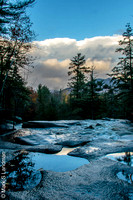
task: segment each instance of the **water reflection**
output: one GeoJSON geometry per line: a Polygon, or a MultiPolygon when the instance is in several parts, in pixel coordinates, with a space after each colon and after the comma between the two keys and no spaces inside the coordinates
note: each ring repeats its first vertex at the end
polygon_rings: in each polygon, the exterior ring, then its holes
{"type": "MultiPolygon", "coordinates": [[[[128,182],[129,184],[133,184],[133,174],[129,174],[124,170],[120,171],[122,172],[117,173],[117,177],[122,180],[128,182]]],[[[133,200],[133,192],[131,191],[129,191],[128,196],[130,200],[133,200]]]]}
{"type": "MultiPolygon", "coordinates": [[[[27,190],[32,188],[39,184],[39,183],[41,179],[41,174],[38,170],[41,168],[45,170],[49,170],[59,172],[63,172],[73,170],[85,164],[89,164],[89,161],[83,158],[76,157],[65,155],[58,155],[39,153],[29,153],[25,151],[22,152],[17,154],[17,156],[12,160],[6,163],[6,189],[13,190],[13,191],[22,190],[27,190]]],[[[2,172],[2,168],[1,166],[1,170],[2,172]]]]}
{"type": "Polygon", "coordinates": [[[34,164],[29,157],[27,152],[23,152],[21,153],[20,153],[12,160],[6,163],[6,189],[9,190],[13,190],[13,191],[17,190],[21,190],[30,189],[34,187],[40,182],[41,178],[41,174],[40,172],[35,170],[34,168],[34,164]]]}
{"type": "Polygon", "coordinates": [[[133,175],[131,174],[129,174],[123,170],[124,171],[122,171],[118,173],[117,172],[117,177],[122,180],[126,181],[131,184],[133,184],[133,180],[132,179],[133,175]]]}
{"type": "Polygon", "coordinates": [[[117,158],[118,161],[122,161],[123,162],[129,166],[132,166],[132,156],[131,152],[125,152],[125,155],[119,158],[117,158]]]}
{"type": "Polygon", "coordinates": [[[122,152],[120,153],[108,154],[106,157],[112,160],[118,161],[129,166],[133,166],[133,152],[122,152]]]}

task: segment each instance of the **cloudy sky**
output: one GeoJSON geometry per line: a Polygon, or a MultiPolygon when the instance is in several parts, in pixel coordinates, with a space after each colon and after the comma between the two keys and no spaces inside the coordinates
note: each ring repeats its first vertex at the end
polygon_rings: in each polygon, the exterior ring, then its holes
{"type": "Polygon", "coordinates": [[[85,57],[87,66],[96,65],[96,74],[97,78],[101,77],[106,78],[106,74],[115,66],[119,55],[115,51],[118,46],[118,42],[121,38],[121,34],[125,31],[125,26],[129,21],[132,27],[133,17],[133,1],[131,0],[123,1],[125,0],[36,0],[36,2],[32,8],[28,9],[28,13],[33,23],[33,28],[37,35],[36,40],[33,42],[34,48],[31,53],[37,58],[34,62],[34,69],[29,75],[28,80],[28,84],[36,88],[39,83],[47,86],[51,89],[62,89],[67,87],[68,78],[67,74],[70,61],[77,53],[82,53],[85,57]]]}

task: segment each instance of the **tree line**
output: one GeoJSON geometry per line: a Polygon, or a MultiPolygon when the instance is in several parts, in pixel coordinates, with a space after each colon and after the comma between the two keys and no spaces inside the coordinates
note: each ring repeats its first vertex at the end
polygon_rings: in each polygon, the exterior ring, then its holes
{"type": "Polygon", "coordinates": [[[95,66],[86,66],[85,56],[79,53],[74,57],[71,60],[69,67],[68,76],[70,77],[68,81],[68,88],[64,90],[56,91],[51,93],[49,89],[45,86],[39,85],[37,92],[32,90],[31,101],[32,109],[25,112],[30,114],[29,120],[31,116],[35,119],[47,120],[68,119],[95,119],[108,117],[113,118],[124,118],[128,119],[133,120],[133,62],[132,64],[133,56],[133,41],[132,37],[133,35],[131,26],[128,23],[126,26],[126,30],[123,34],[123,39],[119,41],[119,48],[116,49],[116,52],[120,52],[122,55],[119,59],[119,61],[110,74],[107,75],[110,77],[110,84],[106,84],[103,79],[96,79],[95,74],[95,66]]]}
{"type": "Polygon", "coordinates": [[[133,48],[132,29],[129,23],[126,25],[126,29],[123,35],[123,39],[119,43],[119,48],[115,51],[121,53],[118,64],[112,69],[112,73],[108,74],[111,82],[110,85],[105,84],[103,80],[96,79],[95,74],[95,66],[86,66],[86,62],[85,55],[79,53],[71,59],[68,72],[68,88],[58,91],[51,92],[47,86],[40,84],[37,90],[27,87],[24,79],[22,76],[22,72],[28,72],[30,67],[32,66],[33,58],[28,55],[28,53],[32,47],[31,42],[35,35],[32,29],[32,24],[26,13],[26,8],[32,5],[35,0],[25,0],[21,2],[14,3],[13,1],[1,0],[0,3],[0,11],[1,15],[0,20],[0,120],[12,118],[15,116],[21,116],[25,120],[48,120],[71,119],[94,119],[107,117],[118,118],[125,118],[133,120],[133,48]]]}

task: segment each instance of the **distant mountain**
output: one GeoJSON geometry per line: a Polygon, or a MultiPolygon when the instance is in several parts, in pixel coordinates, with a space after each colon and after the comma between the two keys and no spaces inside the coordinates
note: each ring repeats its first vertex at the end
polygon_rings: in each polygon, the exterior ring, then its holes
{"type": "Polygon", "coordinates": [[[102,81],[103,82],[103,86],[104,85],[112,86],[113,85],[113,81],[111,81],[112,79],[111,78],[101,79],[100,78],[95,81],[99,82],[97,81],[102,81]]]}
{"type": "MultiPolygon", "coordinates": [[[[98,82],[102,82],[103,84],[102,83],[102,88],[107,85],[108,86],[113,86],[113,81],[111,81],[111,78],[105,78],[107,79],[98,78],[100,79],[96,79],[97,84],[98,82]]],[[[66,88],[61,91],[62,94],[67,96],[68,95],[71,93],[72,89],[70,88],[66,88]]],[[[104,89],[106,88],[102,89],[103,90],[99,91],[99,93],[103,93],[108,91],[108,88],[104,89]]],[[[101,86],[97,87],[100,88],[100,87],[101,86]]]]}

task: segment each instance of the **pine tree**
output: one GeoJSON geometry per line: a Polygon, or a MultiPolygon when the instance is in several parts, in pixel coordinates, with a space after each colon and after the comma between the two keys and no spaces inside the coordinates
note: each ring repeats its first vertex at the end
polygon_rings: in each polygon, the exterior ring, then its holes
{"type": "Polygon", "coordinates": [[[81,98],[83,93],[86,86],[86,80],[85,73],[88,72],[89,68],[85,66],[85,56],[82,56],[81,53],[78,53],[77,56],[73,57],[73,59],[72,59],[70,64],[69,69],[68,75],[71,76],[72,76],[69,81],[69,85],[72,90],[71,94],[74,98],[79,99],[81,98]]]}
{"type": "Polygon", "coordinates": [[[13,24],[15,21],[14,17],[18,17],[24,13],[26,8],[33,4],[36,1],[34,0],[26,0],[22,1],[14,2],[10,0],[0,0],[0,36],[7,36],[8,32],[8,27],[11,22],[13,24]]]}
{"type": "Polygon", "coordinates": [[[96,92],[97,88],[97,85],[96,80],[94,76],[94,72],[95,68],[94,66],[91,66],[90,71],[90,81],[88,83],[88,101],[90,105],[91,117],[93,119],[94,119],[95,111],[95,103],[97,99],[97,90],[96,92]]]}
{"type": "Polygon", "coordinates": [[[21,104],[17,104],[21,107],[27,98],[26,95],[30,94],[28,93],[26,88],[24,79],[22,77],[22,69],[27,70],[32,63],[32,59],[27,54],[31,47],[31,42],[34,36],[34,34],[31,28],[31,23],[29,18],[26,14],[26,8],[31,5],[32,5],[35,0],[31,0],[17,1],[14,3],[16,1],[5,0],[1,0],[0,3],[0,40],[0,106],[3,109],[7,109],[7,108],[11,110],[15,108],[16,98],[19,103],[21,99],[21,104]]]}
{"type": "Polygon", "coordinates": [[[72,116],[79,119],[84,117],[85,110],[84,107],[87,97],[87,82],[86,73],[90,72],[89,71],[89,67],[86,67],[85,65],[86,59],[85,61],[85,56],[82,56],[81,53],[78,53],[72,60],[71,58],[71,63],[70,63],[68,75],[72,77],[69,80],[69,86],[71,90],[70,97],[70,105],[72,112],[72,116]]]}
{"type": "Polygon", "coordinates": [[[44,120],[49,118],[47,118],[48,116],[48,110],[51,98],[51,94],[49,90],[46,86],[41,86],[43,85],[39,84],[37,92],[38,93],[37,106],[37,116],[38,114],[37,118],[40,120],[44,120]]]}
{"type": "Polygon", "coordinates": [[[123,108],[123,117],[125,117],[130,118],[133,113],[133,108],[132,104],[133,100],[133,42],[132,35],[133,37],[132,29],[129,23],[126,26],[126,30],[123,34],[123,40],[120,40],[119,43],[120,47],[116,49],[116,52],[118,52],[122,54],[123,56],[118,59],[120,60],[117,65],[117,66],[114,67],[112,71],[112,74],[110,74],[115,85],[117,97],[119,101],[120,103],[121,101],[121,108],[123,108]]]}

